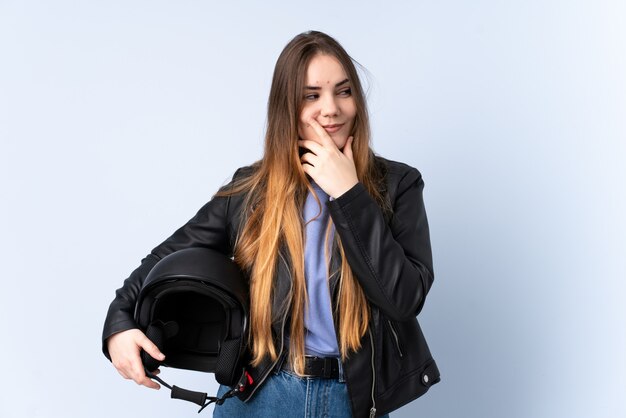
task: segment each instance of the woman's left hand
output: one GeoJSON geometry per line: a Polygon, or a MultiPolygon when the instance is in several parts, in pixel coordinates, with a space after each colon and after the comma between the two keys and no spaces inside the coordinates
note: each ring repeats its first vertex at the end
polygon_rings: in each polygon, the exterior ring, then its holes
{"type": "Polygon", "coordinates": [[[351,147],[353,142],[353,136],[349,137],[344,146],[343,151],[339,149],[333,140],[322,126],[314,119],[307,121],[314,130],[319,138],[319,142],[311,140],[298,140],[299,146],[307,149],[310,151],[302,155],[301,160],[303,169],[330,197],[337,198],[353,187],[358,181],[351,147]]]}

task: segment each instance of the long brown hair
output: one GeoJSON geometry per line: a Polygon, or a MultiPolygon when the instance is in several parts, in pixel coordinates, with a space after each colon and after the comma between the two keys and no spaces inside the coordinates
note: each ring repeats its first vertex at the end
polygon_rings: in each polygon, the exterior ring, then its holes
{"type": "MultiPolygon", "coordinates": [[[[308,64],[315,55],[324,54],[336,57],[349,78],[356,107],[356,114],[352,134],[354,138],[352,148],[358,179],[383,209],[389,210],[389,205],[383,196],[382,173],[375,163],[374,155],[370,147],[370,129],[365,97],[353,60],[335,39],[321,32],[310,31],[298,35],[285,46],[276,63],[268,102],[267,126],[263,158],[255,163],[252,173],[236,182],[233,188],[217,195],[227,195],[246,192],[244,217],[235,244],[234,259],[250,276],[251,305],[250,309],[252,365],[258,365],[266,355],[275,361],[277,354],[271,332],[272,316],[272,291],[281,250],[286,249],[290,261],[291,285],[291,299],[282,305],[284,310],[280,315],[290,315],[290,359],[296,372],[303,373],[304,345],[304,314],[307,298],[304,271],[304,233],[302,209],[307,193],[312,188],[300,161],[298,143],[298,122],[303,103],[303,95],[308,64]]],[[[338,321],[339,346],[342,358],[347,358],[350,352],[360,349],[361,339],[367,330],[370,313],[365,295],[346,259],[340,237],[335,233],[337,247],[341,256],[341,267],[339,272],[329,272],[329,277],[340,273],[338,299],[334,314],[338,321]]],[[[331,218],[327,232],[327,240],[332,222],[331,218]]]]}

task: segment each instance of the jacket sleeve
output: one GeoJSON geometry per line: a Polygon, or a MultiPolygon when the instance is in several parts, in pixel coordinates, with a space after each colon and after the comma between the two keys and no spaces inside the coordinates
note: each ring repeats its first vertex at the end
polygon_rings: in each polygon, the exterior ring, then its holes
{"type": "MultiPolygon", "coordinates": [[[[116,290],[115,297],[111,303],[104,324],[102,339],[102,350],[106,357],[110,359],[106,343],[107,338],[116,333],[138,327],[134,319],[134,311],[137,298],[146,277],[155,264],[166,255],[187,247],[204,247],[214,249],[232,257],[232,249],[229,236],[228,214],[231,197],[214,197],[203,206],[189,221],[177,230],[168,238],[152,250],[141,262],[140,266],[134,270],[124,282],[122,287],[116,290]]],[[[232,182],[221,189],[229,188],[232,182]]],[[[233,179],[237,176],[236,172],[233,179]]]]}
{"type": "Polygon", "coordinates": [[[369,300],[391,319],[401,321],[414,317],[421,311],[427,294],[433,282],[432,256],[428,224],[422,194],[424,183],[418,169],[411,168],[400,178],[392,201],[393,213],[391,220],[387,223],[379,206],[367,191],[363,184],[359,183],[342,195],[328,203],[331,216],[341,240],[348,262],[369,300]]]}

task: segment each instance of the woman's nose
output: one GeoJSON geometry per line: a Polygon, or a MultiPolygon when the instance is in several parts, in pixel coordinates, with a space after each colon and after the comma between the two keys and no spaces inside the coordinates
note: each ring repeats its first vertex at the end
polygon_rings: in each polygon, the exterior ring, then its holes
{"type": "Polygon", "coordinates": [[[327,97],[321,100],[321,110],[320,112],[322,116],[327,117],[336,116],[339,111],[339,107],[334,97],[335,96],[327,97]]]}

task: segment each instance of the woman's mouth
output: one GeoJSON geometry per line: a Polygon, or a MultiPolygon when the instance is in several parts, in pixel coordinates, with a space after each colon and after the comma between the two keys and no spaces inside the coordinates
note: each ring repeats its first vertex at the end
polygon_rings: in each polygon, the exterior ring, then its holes
{"type": "Polygon", "coordinates": [[[323,125],[324,129],[329,133],[334,133],[341,129],[343,125],[344,124],[332,124],[328,125],[323,125]]]}

